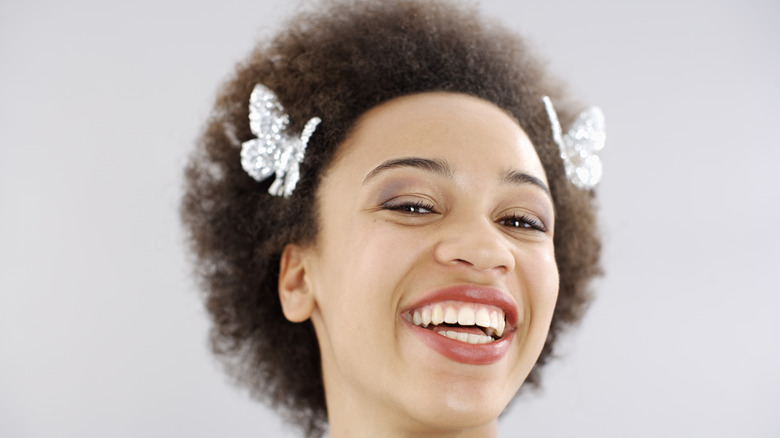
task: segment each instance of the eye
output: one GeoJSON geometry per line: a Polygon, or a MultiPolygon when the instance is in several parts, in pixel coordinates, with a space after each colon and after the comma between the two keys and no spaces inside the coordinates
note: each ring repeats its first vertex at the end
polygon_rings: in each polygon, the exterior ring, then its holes
{"type": "Polygon", "coordinates": [[[382,204],[382,209],[399,212],[411,215],[420,215],[436,213],[433,205],[421,200],[416,201],[402,201],[396,202],[392,201],[382,204]]]}
{"type": "Polygon", "coordinates": [[[513,215],[505,216],[497,221],[498,224],[512,228],[523,229],[531,229],[542,232],[546,232],[547,230],[543,223],[534,217],[523,215],[511,214],[513,215]]]}

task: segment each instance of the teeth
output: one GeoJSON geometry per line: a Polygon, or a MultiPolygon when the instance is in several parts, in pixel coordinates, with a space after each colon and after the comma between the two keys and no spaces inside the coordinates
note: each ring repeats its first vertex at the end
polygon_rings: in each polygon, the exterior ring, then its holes
{"type": "MultiPolygon", "coordinates": [[[[451,302],[442,303],[425,306],[404,315],[407,320],[416,325],[427,328],[432,324],[437,326],[443,323],[452,324],[458,324],[462,326],[478,326],[483,328],[487,337],[502,337],[506,328],[506,321],[503,312],[494,307],[476,304],[451,302]]],[[[444,334],[450,331],[445,330],[438,333],[444,334]]],[[[457,337],[457,332],[453,335],[457,337]]]]}
{"type": "Polygon", "coordinates": [[[439,334],[448,338],[471,344],[482,344],[492,342],[493,340],[491,337],[482,335],[461,333],[454,331],[440,331],[439,334]]]}
{"type": "Polygon", "coordinates": [[[458,323],[458,315],[454,307],[450,306],[448,306],[445,311],[444,316],[444,322],[450,324],[454,324],[458,323]]]}
{"type": "Polygon", "coordinates": [[[489,327],[491,322],[489,313],[487,309],[481,306],[477,311],[475,321],[476,325],[483,327],[489,327]]]}
{"type": "Polygon", "coordinates": [[[431,307],[425,307],[422,312],[421,316],[422,322],[423,327],[427,327],[431,322],[432,316],[432,312],[430,308],[431,307]]]}
{"type": "Polygon", "coordinates": [[[441,305],[436,305],[434,306],[433,307],[432,316],[432,320],[433,324],[438,325],[444,322],[444,311],[441,305]]]}
{"type": "Polygon", "coordinates": [[[470,344],[477,344],[484,343],[482,339],[488,339],[492,342],[492,338],[488,338],[487,336],[475,334],[470,334],[469,333],[467,342],[470,344]]]}
{"type": "Polygon", "coordinates": [[[471,326],[475,324],[475,314],[474,309],[470,306],[462,306],[458,313],[458,324],[465,326],[471,326]]]}

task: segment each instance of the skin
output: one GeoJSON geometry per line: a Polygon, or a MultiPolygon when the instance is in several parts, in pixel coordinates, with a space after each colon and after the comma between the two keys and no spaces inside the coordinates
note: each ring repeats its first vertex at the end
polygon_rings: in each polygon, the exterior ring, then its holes
{"type": "Polygon", "coordinates": [[[514,120],[493,104],[470,96],[447,93],[423,93],[395,99],[365,112],[324,176],[318,192],[320,230],[316,242],[310,246],[288,245],[282,256],[279,288],[284,314],[290,321],[312,320],[320,346],[331,437],[496,437],[497,418],[530,372],[544,344],[557,297],[559,281],[553,246],[554,210],[541,163],[528,137],[514,120]],[[463,363],[445,357],[415,336],[401,313],[429,292],[460,285],[488,286],[512,297],[521,318],[506,355],[486,366],[463,363]],[[435,161],[445,169],[422,168],[407,158],[435,161]]]}

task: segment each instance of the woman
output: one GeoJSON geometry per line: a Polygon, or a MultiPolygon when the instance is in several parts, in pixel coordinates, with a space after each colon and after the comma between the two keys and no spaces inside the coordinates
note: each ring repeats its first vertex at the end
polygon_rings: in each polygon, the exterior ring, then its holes
{"type": "Polygon", "coordinates": [[[591,158],[584,166],[563,162],[555,109],[565,123],[574,119],[557,90],[517,37],[472,12],[446,2],[399,1],[327,3],[327,12],[301,15],[269,45],[257,48],[222,90],[207,128],[187,170],[187,190],[182,209],[213,321],[212,346],[234,376],[311,436],[320,436],[328,424],[331,436],[495,436],[497,419],[523,383],[535,384],[561,330],[579,319],[588,300],[587,281],[598,273],[599,248],[590,189],[596,178],[575,179],[578,174],[598,171],[591,158]]]}

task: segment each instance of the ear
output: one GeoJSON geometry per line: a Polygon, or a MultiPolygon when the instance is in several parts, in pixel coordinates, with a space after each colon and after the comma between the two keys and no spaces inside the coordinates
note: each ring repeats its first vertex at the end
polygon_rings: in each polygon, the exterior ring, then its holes
{"type": "Polygon", "coordinates": [[[305,260],[306,249],[296,244],[287,244],[281,256],[278,289],[283,313],[290,322],[302,322],[308,320],[312,313],[315,305],[314,297],[308,282],[305,260]]]}

